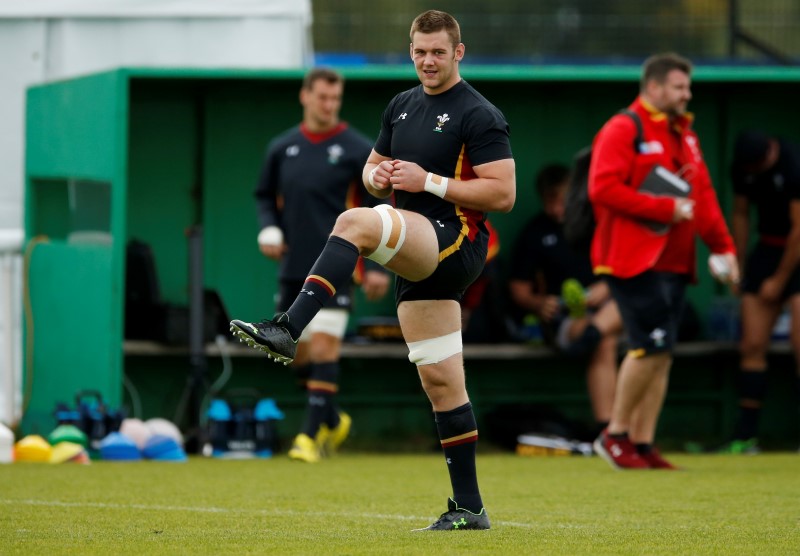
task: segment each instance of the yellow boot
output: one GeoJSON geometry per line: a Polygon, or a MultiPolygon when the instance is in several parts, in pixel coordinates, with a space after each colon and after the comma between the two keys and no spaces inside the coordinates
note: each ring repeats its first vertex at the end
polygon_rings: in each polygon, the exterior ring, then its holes
{"type": "Polygon", "coordinates": [[[335,453],[348,436],[352,425],[352,420],[350,416],[343,412],[339,413],[340,420],[339,424],[332,429],[327,429],[327,436],[325,444],[325,449],[327,456],[335,453]]]}
{"type": "Polygon", "coordinates": [[[291,449],[289,450],[288,455],[291,459],[311,463],[317,463],[320,459],[320,451],[316,443],[307,435],[303,433],[299,433],[295,438],[291,449]]]}

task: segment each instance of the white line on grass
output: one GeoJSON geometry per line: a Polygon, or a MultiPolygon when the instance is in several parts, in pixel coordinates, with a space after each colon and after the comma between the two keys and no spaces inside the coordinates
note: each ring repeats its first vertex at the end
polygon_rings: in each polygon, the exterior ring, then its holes
{"type": "MultiPolygon", "coordinates": [[[[62,507],[77,507],[128,510],[132,509],[141,510],[209,513],[252,514],[267,516],[304,516],[306,512],[298,512],[290,509],[286,510],[251,510],[211,507],[150,505],[144,504],[120,504],[97,502],[69,502],[54,500],[35,500],[31,499],[23,500],[0,499],[0,504],[14,505],[21,504],[33,506],[62,507]]],[[[394,520],[421,521],[431,520],[431,517],[406,516],[391,514],[381,514],[338,512],[325,512],[315,511],[315,514],[331,517],[335,517],[394,520]]],[[[503,521],[493,521],[498,525],[523,528],[533,528],[533,525],[524,523],[503,521]]]]}

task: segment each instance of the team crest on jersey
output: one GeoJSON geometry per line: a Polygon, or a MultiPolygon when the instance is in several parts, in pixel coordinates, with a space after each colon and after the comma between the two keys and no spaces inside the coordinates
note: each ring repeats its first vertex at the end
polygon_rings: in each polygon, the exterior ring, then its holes
{"type": "Polygon", "coordinates": [[[327,148],[328,156],[328,160],[330,164],[337,164],[340,159],[344,153],[344,148],[337,144],[335,144],[327,148]]]}
{"type": "Polygon", "coordinates": [[[438,132],[442,132],[442,129],[445,123],[450,120],[449,116],[446,112],[445,114],[437,116],[437,123],[436,128],[433,129],[433,131],[438,132]]]}
{"type": "Polygon", "coordinates": [[[295,144],[296,145],[291,145],[287,147],[285,152],[287,157],[294,157],[298,155],[300,151],[300,147],[299,146],[295,144]]]}

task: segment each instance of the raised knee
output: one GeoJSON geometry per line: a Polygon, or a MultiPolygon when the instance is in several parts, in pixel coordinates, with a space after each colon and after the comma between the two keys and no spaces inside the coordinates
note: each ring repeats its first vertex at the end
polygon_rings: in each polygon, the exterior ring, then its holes
{"type": "Polygon", "coordinates": [[[339,214],[334,225],[333,232],[334,235],[342,236],[346,233],[354,230],[358,230],[360,224],[359,213],[369,209],[359,207],[355,208],[349,209],[339,214]]]}
{"type": "Polygon", "coordinates": [[[376,243],[375,248],[368,253],[366,257],[382,265],[386,265],[397,253],[401,248],[405,240],[406,232],[406,223],[403,214],[387,204],[383,204],[367,210],[373,210],[380,219],[380,237],[376,243]]]}
{"type": "Polygon", "coordinates": [[[346,210],[338,216],[331,234],[340,237],[356,245],[360,252],[371,249],[369,241],[371,220],[369,218],[368,214],[372,209],[360,207],[346,210]]]}

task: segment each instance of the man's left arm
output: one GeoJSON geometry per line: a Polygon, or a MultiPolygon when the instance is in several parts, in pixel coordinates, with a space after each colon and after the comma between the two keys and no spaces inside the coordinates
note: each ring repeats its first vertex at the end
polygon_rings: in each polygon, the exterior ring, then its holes
{"type": "Polygon", "coordinates": [[[390,181],[394,189],[415,193],[427,191],[461,207],[484,212],[509,212],[514,206],[516,194],[515,162],[512,157],[474,166],[473,170],[477,177],[469,180],[460,180],[439,176],[428,172],[415,163],[406,161],[395,161],[390,181]]]}
{"type": "Polygon", "coordinates": [[[698,177],[693,182],[693,186],[697,191],[695,199],[694,217],[698,233],[713,255],[724,255],[728,271],[724,277],[725,281],[735,284],[739,281],[739,264],[735,244],[728,227],[723,214],[707,168],[702,160],[698,164],[698,177]]]}
{"type": "Polygon", "coordinates": [[[695,161],[697,176],[692,182],[692,187],[696,190],[695,201],[695,214],[696,228],[701,238],[714,253],[735,253],[736,249],[731,235],[722,211],[706,165],[702,159],[695,161]]]}

